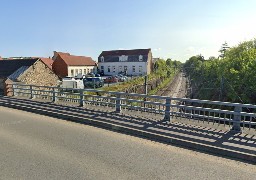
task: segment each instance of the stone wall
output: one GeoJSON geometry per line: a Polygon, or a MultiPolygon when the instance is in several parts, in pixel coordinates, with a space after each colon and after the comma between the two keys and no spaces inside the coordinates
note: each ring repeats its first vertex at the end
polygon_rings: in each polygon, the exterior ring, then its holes
{"type": "Polygon", "coordinates": [[[59,78],[58,77],[51,69],[40,60],[38,60],[30,67],[26,70],[26,72],[21,75],[17,80],[26,84],[36,85],[45,86],[57,86],[59,78]]]}

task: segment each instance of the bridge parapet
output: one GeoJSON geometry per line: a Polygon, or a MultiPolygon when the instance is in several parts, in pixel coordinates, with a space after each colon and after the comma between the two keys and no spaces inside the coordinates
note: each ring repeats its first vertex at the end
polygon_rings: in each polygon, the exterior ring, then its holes
{"type": "Polygon", "coordinates": [[[204,100],[172,97],[151,95],[131,93],[106,91],[93,89],[65,89],[58,87],[38,86],[34,85],[16,84],[10,84],[11,92],[12,90],[14,96],[21,96],[29,98],[38,99],[50,102],[70,104],[76,104],[80,106],[85,106],[102,107],[119,113],[122,112],[129,111],[138,112],[142,114],[147,114],[149,118],[155,115],[162,117],[162,119],[169,122],[173,120],[173,119],[182,118],[189,120],[201,122],[209,124],[209,123],[228,126],[232,132],[241,132],[242,129],[256,130],[256,105],[225,102],[204,100]]]}

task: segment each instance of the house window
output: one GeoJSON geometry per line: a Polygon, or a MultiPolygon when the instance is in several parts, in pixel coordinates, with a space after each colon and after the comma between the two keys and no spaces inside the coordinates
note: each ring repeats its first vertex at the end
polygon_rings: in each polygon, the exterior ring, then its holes
{"type": "Polygon", "coordinates": [[[122,66],[119,66],[119,72],[122,72],[122,66]]]}
{"type": "Polygon", "coordinates": [[[101,66],[101,70],[104,70],[104,66],[101,66]]]}
{"type": "Polygon", "coordinates": [[[82,69],[79,69],[79,74],[82,74],[82,69]]]}
{"type": "Polygon", "coordinates": [[[75,76],[79,75],[78,74],[78,69],[76,69],[75,72],[75,76]]]}
{"type": "Polygon", "coordinates": [[[135,66],[132,66],[132,70],[135,74],[135,66]]]}
{"type": "Polygon", "coordinates": [[[139,57],[139,61],[143,61],[143,56],[141,54],[139,57]]]}
{"type": "Polygon", "coordinates": [[[127,74],[127,66],[124,66],[124,72],[126,76],[127,74]]]}
{"type": "Polygon", "coordinates": [[[110,66],[108,66],[108,72],[110,72],[110,66]]]}
{"type": "Polygon", "coordinates": [[[88,74],[87,73],[86,69],[84,69],[84,75],[88,74]]]}
{"type": "Polygon", "coordinates": [[[115,66],[112,66],[112,70],[114,74],[115,72],[115,66]]]}
{"type": "Polygon", "coordinates": [[[102,55],[101,60],[101,62],[104,62],[104,57],[102,55]]]}
{"type": "Polygon", "coordinates": [[[75,70],[71,69],[71,74],[72,78],[74,75],[74,71],[75,70]]]}
{"type": "Polygon", "coordinates": [[[143,72],[142,71],[142,66],[139,66],[139,73],[143,72]]]}
{"type": "Polygon", "coordinates": [[[123,56],[119,56],[119,62],[123,62],[128,61],[128,56],[122,55],[123,56]]]}
{"type": "Polygon", "coordinates": [[[90,73],[90,71],[91,70],[87,69],[87,73],[90,73]]]}
{"type": "Polygon", "coordinates": [[[93,71],[93,69],[90,69],[91,74],[93,71]]]}

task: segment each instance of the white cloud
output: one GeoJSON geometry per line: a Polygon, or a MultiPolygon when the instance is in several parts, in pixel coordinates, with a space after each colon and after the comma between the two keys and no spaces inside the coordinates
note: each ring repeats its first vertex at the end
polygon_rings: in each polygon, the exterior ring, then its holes
{"type": "Polygon", "coordinates": [[[192,52],[192,55],[195,51],[195,47],[191,46],[186,49],[187,53],[191,54],[192,52]]]}
{"type": "Polygon", "coordinates": [[[217,43],[220,45],[219,46],[226,41],[227,42],[229,46],[236,46],[241,42],[251,40],[255,38],[256,38],[256,24],[252,22],[250,18],[248,19],[238,19],[235,21],[229,24],[229,26],[226,26],[222,28],[216,29],[215,30],[213,33],[217,35],[215,36],[214,37],[213,42],[217,43]]]}
{"type": "Polygon", "coordinates": [[[205,59],[209,58],[211,56],[216,56],[216,53],[213,52],[211,48],[203,47],[198,47],[190,46],[186,48],[183,52],[183,56],[181,57],[180,57],[183,61],[190,58],[190,57],[198,55],[202,54],[200,55],[204,56],[205,59]]]}
{"type": "Polygon", "coordinates": [[[163,49],[159,48],[155,48],[155,49],[152,50],[154,51],[161,51],[163,49]]]}

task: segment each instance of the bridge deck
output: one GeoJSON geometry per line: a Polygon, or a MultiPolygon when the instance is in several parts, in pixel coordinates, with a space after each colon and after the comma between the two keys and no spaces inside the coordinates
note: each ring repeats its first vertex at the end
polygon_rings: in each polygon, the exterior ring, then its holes
{"type": "Polygon", "coordinates": [[[6,97],[0,97],[0,106],[10,107],[46,115],[49,116],[59,117],[61,119],[76,121],[81,123],[90,124],[106,128],[110,128],[114,130],[146,137],[146,138],[159,140],[178,145],[185,146],[191,148],[218,154],[226,155],[237,154],[231,156],[238,158],[251,161],[256,162],[256,142],[255,129],[248,134],[243,133],[232,134],[229,130],[228,126],[218,127],[218,130],[211,124],[204,123],[204,127],[200,125],[201,122],[174,117],[171,122],[162,121],[160,116],[153,116],[146,113],[130,111],[126,111],[121,113],[117,113],[109,109],[101,107],[86,106],[84,107],[78,107],[67,105],[62,105],[46,102],[42,102],[26,99],[22,99],[6,97]]]}

